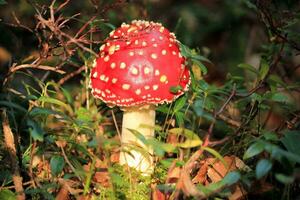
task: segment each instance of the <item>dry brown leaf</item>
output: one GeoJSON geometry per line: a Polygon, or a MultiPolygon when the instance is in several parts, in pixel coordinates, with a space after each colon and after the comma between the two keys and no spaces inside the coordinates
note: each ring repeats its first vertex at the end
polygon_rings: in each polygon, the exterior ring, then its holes
{"type": "Polygon", "coordinates": [[[202,166],[200,168],[196,175],[192,180],[192,181],[194,184],[198,183],[205,184],[207,176],[208,165],[207,162],[204,162],[202,166]]]}
{"type": "Polygon", "coordinates": [[[170,132],[167,137],[167,143],[172,144],[177,144],[178,142],[178,136],[176,134],[172,134],[170,132]]]}
{"type": "Polygon", "coordinates": [[[110,157],[110,161],[113,163],[118,163],[119,161],[120,153],[118,152],[113,152],[110,157]]]}
{"type": "Polygon", "coordinates": [[[109,187],[111,186],[110,182],[110,178],[109,173],[107,170],[108,169],[102,169],[102,171],[99,171],[94,174],[93,179],[96,182],[100,184],[104,187],[109,187]]]}
{"type": "Polygon", "coordinates": [[[166,200],[166,195],[157,188],[156,185],[153,185],[151,186],[152,190],[152,198],[150,199],[155,200],[166,200]]]}
{"type": "Polygon", "coordinates": [[[68,186],[65,184],[63,184],[58,193],[59,194],[57,194],[55,199],[58,200],[68,200],[70,199],[69,196],[68,186]]]}
{"type": "Polygon", "coordinates": [[[64,140],[57,140],[59,141],[55,141],[56,145],[59,147],[64,148],[66,146],[67,142],[64,140]]]}
{"type": "MultiPolygon", "coordinates": [[[[207,175],[213,183],[217,182],[223,179],[229,172],[240,169],[246,169],[247,167],[238,157],[234,156],[225,156],[224,159],[227,164],[227,166],[226,166],[219,160],[215,158],[210,158],[206,160],[209,165],[207,172],[207,175]]],[[[246,191],[241,187],[237,185],[232,189],[232,193],[229,197],[228,196],[229,200],[239,200],[243,199],[246,194],[246,191]]]]}

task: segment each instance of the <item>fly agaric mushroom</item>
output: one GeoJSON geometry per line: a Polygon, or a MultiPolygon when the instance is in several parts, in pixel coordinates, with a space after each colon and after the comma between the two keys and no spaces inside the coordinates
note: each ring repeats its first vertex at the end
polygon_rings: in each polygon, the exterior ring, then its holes
{"type": "Polygon", "coordinates": [[[151,173],[154,167],[152,154],[154,149],[147,147],[140,141],[136,137],[131,130],[137,131],[146,138],[154,137],[155,113],[155,105],[171,102],[184,93],[188,88],[190,77],[189,72],[185,65],[185,58],[180,54],[179,44],[174,34],[170,32],[159,23],[138,20],[134,20],[131,24],[127,24],[123,23],[120,27],[110,33],[104,44],[100,48],[100,56],[95,60],[91,74],[91,82],[92,94],[110,106],[118,106],[124,111],[122,125],[122,129],[121,144],[136,144],[150,154],[146,157],[144,153],[133,149],[121,152],[120,157],[120,164],[126,164],[131,167],[134,167],[145,174],[151,173]],[[171,87],[182,88],[177,91],[170,92],[171,87]]]}

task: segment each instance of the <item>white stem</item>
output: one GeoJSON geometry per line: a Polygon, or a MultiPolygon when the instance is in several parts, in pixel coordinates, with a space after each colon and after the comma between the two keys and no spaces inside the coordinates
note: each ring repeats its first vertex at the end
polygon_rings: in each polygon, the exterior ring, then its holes
{"type": "Polygon", "coordinates": [[[134,169],[141,171],[145,175],[152,173],[154,168],[153,157],[152,158],[153,153],[153,149],[150,147],[148,147],[141,141],[128,129],[132,129],[137,131],[141,134],[147,139],[153,137],[154,137],[154,131],[153,127],[155,126],[155,109],[151,107],[146,109],[133,109],[125,110],[123,116],[122,129],[122,133],[121,142],[123,146],[123,150],[120,155],[120,164],[122,165],[126,164],[131,167],[136,168],[134,169]]]}

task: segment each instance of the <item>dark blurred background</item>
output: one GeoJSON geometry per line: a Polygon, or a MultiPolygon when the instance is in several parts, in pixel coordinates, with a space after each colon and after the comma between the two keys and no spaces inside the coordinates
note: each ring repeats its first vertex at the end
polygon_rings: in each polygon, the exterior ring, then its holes
{"type": "MultiPolygon", "coordinates": [[[[107,23],[118,26],[123,22],[129,22],[134,19],[142,19],[160,22],[169,29],[176,33],[178,39],[184,44],[199,51],[203,55],[209,58],[213,64],[208,64],[209,72],[205,79],[218,85],[223,83],[226,76],[227,72],[240,75],[243,73],[242,68],[237,68],[237,64],[242,63],[248,63],[257,68],[260,62],[260,55],[264,50],[262,44],[268,43],[269,33],[263,23],[261,18],[253,5],[257,1],[239,0],[189,0],[185,1],[177,0],[111,0],[101,1],[99,0],[77,1],[72,0],[59,13],[66,17],[70,17],[77,13],[81,14],[69,22],[64,30],[71,34],[76,32],[84,23],[93,16],[97,16],[101,23],[96,24],[99,31],[94,34],[93,38],[99,40],[99,44],[94,44],[93,48],[96,49],[111,30],[107,23]]],[[[37,21],[35,17],[37,9],[46,11],[51,2],[49,1],[24,1],[11,0],[6,2],[2,1],[0,8],[0,55],[1,73],[13,62],[26,62],[26,58],[38,53],[38,48],[39,42],[35,36],[35,33],[28,31],[25,27],[30,27],[33,31],[37,21]],[[23,29],[20,24],[24,25],[23,29]]],[[[299,11],[299,1],[295,0],[272,0],[263,1],[275,15],[274,20],[278,19],[278,24],[286,12],[295,11],[299,11]]],[[[299,56],[293,54],[290,62],[299,62],[299,56]]],[[[65,1],[56,1],[57,5],[65,1]]]]}

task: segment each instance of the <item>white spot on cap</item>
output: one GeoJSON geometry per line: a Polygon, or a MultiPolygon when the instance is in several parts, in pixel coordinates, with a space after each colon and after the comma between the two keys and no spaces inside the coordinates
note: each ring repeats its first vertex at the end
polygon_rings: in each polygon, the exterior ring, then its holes
{"type": "Polygon", "coordinates": [[[130,51],[129,54],[129,56],[134,56],[134,52],[132,51],[130,51]]]}
{"type": "Polygon", "coordinates": [[[97,73],[98,75],[97,71],[93,73],[93,78],[97,78],[97,73]]]}
{"type": "Polygon", "coordinates": [[[113,78],[112,81],[112,83],[116,83],[117,82],[117,78],[113,78]]]}
{"type": "Polygon", "coordinates": [[[106,97],[105,93],[102,91],[101,95],[104,97],[106,97]]]}
{"type": "Polygon", "coordinates": [[[141,93],[141,89],[138,89],[134,92],[138,95],[142,94],[141,93]]]}
{"type": "Polygon", "coordinates": [[[143,87],[146,89],[144,90],[149,90],[150,88],[151,87],[147,85],[143,87]]]}
{"type": "Polygon", "coordinates": [[[145,67],[144,70],[144,74],[149,74],[150,73],[150,69],[147,67],[145,67]]]}
{"type": "Polygon", "coordinates": [[[138,69],[134,67],[131,69],[131,73],[135,75],[139,74],[138,73],[138,69]]]}
{"type": "Polygon", "coordinates": [[[144,47],[148,45],[147,44],[144,40],[142,43],[142,47],[143,45],[144,47]]]}
{"type": "Polygon", "coordinates": [[[106,77],[104,81],[104,82],[108,82],[109,81],[109,77],[106,77]]]}
{"type": "Polygon", "coordinates": [[[163,40],[163,37],[161,36],[158,37],[160,38],[158,39],[163,40]]]}
{"type": "Polygon", "coordinates": [[[172,47],[174,45],[170,44],[169,43],[169,47],[172,47]]]}
{"type": "Polygon", "coordinates": [[[115,48],[116,52],[118,50],[120,50],[120,45],[116,45],[115,48]]]}
{"type": "Polygon", "coordinates": [[[122,87],[125,91],[126,90],[130,89],[130,85],[128,84],[123,84],[122,87]]]}
{"type": "Polygon", "coordinates": [[[168,52],[164,49],[163,51],[162,49],[162,55],[166,55],[167,53],[168,52]]]}
{"type": "Polygon", "coordinates": [[[130,45],[132,43],[130,41],[126,41],[126,45],[130,45]]]}
{"type": "Polygon", "coordinates": [[[109,94],[112,92],[108,89],[106,89],[105,92],[109,94]]]}
{"type": "Polygon", "coordinates": [[[113,70],[116,66],[116,63],[114,62],[112,62],[110,66],[113,70]]]}
{"type": "Polygon", "coordinates": [[[180,58],[182,58],[182,55],[179,51],[178,56],[180,58]]]}
{"type": "Polygon", "coordinates": [[[111,45],[113,46],[110,46],[108,51],[111,56],[115,51],[115,45],[111,45]]]}
{"type": "Polygon", "coordinates": [[[129,33],[137,29],[137,27],[132,27],[128,29],[127,32],[129,33]]]}
{"type": "Polygon", "coordinates": [[[176,52],[174,51],[171,52],[173,53],[171,54],[176,55],[176,52]]]}
{"type": "Polygon", "coordinates": [[[100,77],[100,80],[104,81],[105,79],[105,75],[102,74],[100,77]]]}
{"type": "Polygon", "coordinates": [[[126,64],[123,62],[120,63],[120,68],[123,69],[125,69],[126,68],[126,64]]]}
{"type": "Polygon", "coordinates": [[[154,42],[155,42],[155,38],[152,38],[151,41],[154,42]]]}
{"type": "Polygon", "coordinates": [[[162,27],[158,30],[162,33],[163,33],[164,29],[164,27],[162,27]]]}
{"type": "Polygon", "coordinates": [[[155,74],[157,77],[160,73],[158,69],[155,70],[155,74]]]}
{"type": "Polygon", "coordinates": [[[157,47],[158,46],[155,42],[153,45],[153,47],[157,47]]]}
{"type": "Polygon", "coordinates": [[[94,59],[93,62],[92,66],[93,68],[96,67],[97,63],[96,59],[94,59]]]}
{"type": "Polygon", "coordinates": [[[107,62],[109,61],[109,56],[105,56],[107,57],[104,57],[104,61],[107,62]]]}
{"type": "Polygon", "coordinates": [[[108,34],[111,36],[113,36],[115,32],[115,30],[112,31],[108,34]]]}
{"type": "Polygon", "coordinates": [[[162,82],[162,83],[166,81],[167,80],[167,76],[166,75],[162,75],[160,78],[160,82],[162,82]]]}
{"type": "Polygon", "coordinates": [[[141,49],[138,53],[139,55],[143,55],[143,51],[141,49]]]}
{"type": "Polygon", "coordinates": [[[156,59],[157,59],[157,54],[153,53],[151,54],[151,58],[156,59]]]}
{"type": "Polygon", "coordinates": [[[158,85],[153,85],[152,89],[153,87],[153,90],[157,90],[158,89],[158,85]]]}
{"type": "Polygon", "coordinates": [[[101,44],[100,51],[103,51],[105,47],[105,44],[103,44],[102,46],[101,44]]]}

